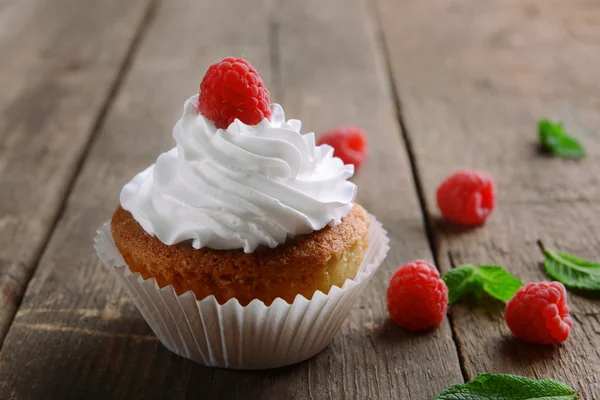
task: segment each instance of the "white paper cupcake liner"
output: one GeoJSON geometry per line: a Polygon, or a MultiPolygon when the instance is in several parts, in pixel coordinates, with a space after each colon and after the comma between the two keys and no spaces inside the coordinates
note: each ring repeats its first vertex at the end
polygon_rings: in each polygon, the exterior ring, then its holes
{"type": "Polygon", "coordinates": [[[145,319],[161,342],[169,349],[177,354],[207,366],[241,369],[268,369],[297,363],[318,354],[330,343],[359,294],[383,261],[389,249],[387,233],[375,218],[370,216],[370,243],[355,279],[347,279],[341,288],[334,285],[327,295],[318,290],[310,301],[299,294],[291,305],[279,297],[269,307],[257,299],[242,307],[236,299],[231,299],[221,306],[212,295],[198,301],[191,290],[178,296],[172,285],[160,288],[154,278],[144,280],[139,273],[131,273],[117,249],[112,236],[109,221],[96,232],[95,247],[99,257],[122,284],[145,319]]]}

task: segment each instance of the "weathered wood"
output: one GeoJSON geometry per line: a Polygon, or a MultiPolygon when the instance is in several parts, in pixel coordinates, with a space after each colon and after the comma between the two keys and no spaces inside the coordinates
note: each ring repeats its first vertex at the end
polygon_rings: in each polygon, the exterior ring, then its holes
{"type": "MultiPolygon", "coordinates": [[[[353,124],[363,127],[369,134],[369,160],[354,177],[359,189],[358,201],[384,222],[392,239],[391,250],[385,264],[351,312],[341,332],[322,354],[292,369],[285,377],[269,382],[269,387],[248,398],[381,399],[430,399],[443,388],[462,379],[449,325],[445,322],[436,332],[423,335],[409,335],[388,322],[385,294],[390,276],[401,263],[416,258],[431,259],[418,201],[394,111],[380,51],[377,47],[375,26],[368,16],[367,2],[360,0],[318,1],[281,1],[274,11],[273,41],[279,44],[274,76],[280,77],[281,86],[276,89],[288,118],[302,118],[304,130],[320,132],[335,126],[353,124]]],[[[255,387],[266,378],[261,375],[245,376],[245,381],[234,383],[239,373],[217,369],[212,392],[226,400],[255,387]]]]}
{"type": "Polygon", "coordinates": [[[326,2],[242,2],[238,1],[200,2],[190,0],[162,3],[125,81],[92,148],[33,279],[0,354],[0,394],[10,399],[73,398],[214,398],[313,399],[328,398],[429,399],[444,386],[462,380],[448,322],[435,332],[423,335],[410,335],[387,323],[384,294],[388,278],[399,263],[412,258],[431,258],[406,156],[403,149],[379,53],[363,0],[326,2]],[[349,317],[342,332],[322,354],[300,365],[264,372],[240,372],[206,368],[174,355],[158,343],[129,299],[96,258],[90,244],[96,228],[109,217],[117,203],[119,190],[126,181],[174,143],[169,134],[185,99],[196,91],[198,82],[207,65],[225,54],[241,54],[250,59],[273,90],[274,100],[282,102],[289,116],[302,119],[306,129],[321,130],[344,122],[362,125],[371,135],[371,158],[355,178],[361,189],[359,201],[383,221],[392,239],[392,250],[386,262],[349,317]]]}
{"type": "Polygon", "coordinates": [[[92,147],[60,220],[44,254],[0,354],[0,399],[45,399],[49,397],[60,399],[202,398],[211,391],[213,371],[174,355],[156,341],[150,330],[127,296],[98,260],[92,248],[92,238],[99,225],[109,218],[117,203],[120,189],[135,173],[155,160],[158,154],[174,145],[170,130],[181,113],[184,100],[196,91],[202,75],[208,65],[226,54],[244,54],[263,72],[262,77],[269,82],[268,25],[259,5],[235,1],[201,2],[191,1],[161,2],[120,92],[112,105],[102,129],[92,147]]]}
{"type": "Polygon", "coordinates": [[[0,345],[8,326],[14,317],[14,312],[57,217],[63,201],[93,132],[98,117],[105,105],[122,67],[149,0],[84,2],[76,0],[33,1],[7,0],[0,5],[0,123],[0,255],[3,265],[13,265],[13,277],[3,278],[0,287],[3,299],[0,303],[0,345]]]}
{"type": "MultiPolygon", "coordinates": [[[[379,10],[393,74],[400,98],[403,116],[423,187],[427,212],[438,243],[437,258],[443,271],[451,268],[448,253],[452,254],[458,263],[493,263],[503,265],[526,282],[549,279],[540,267],[541,256],[535,242],[540,238],[549,245],[591,259],[600,259],[600,226],[598,222],[600,191],[598,183],[600,117],[598,113],[600,86],[597,78],[600,64],[600,3],[582,0],[568,2],[528,0],[453,0],[444,2],[379,0],[379,10]],[[439,220],[435,200],[435,188],[444,177],[461,168],[477,168],[488,170],[497,182],[498,206],[489,222],[483,227],[469,230],[455,228],[439,220]],[[580,134],[589,154],[586,159],[576,162],[542,155],[537,151],[536,120],[545,117],[563,118],[574,132],[580,134]]],[[[575,323],[571,338],[561,346],[543,347],[528,345],[512,337],[502,318],[502,313],[461,305],[452,308],[451,315],[466,374],[470,379],[483,372],[501,372],[560,379],[576,388],[584,399],[600,399],[600,302],[571,293],[569,301],[575,323]]]]}
{"type": "Polygon", "coordinates": [[[26,283],[29,277],[28,269],[21,264],[1,259],[0,260],[0,338],[3,338],[8,330],[18,307],[19,302],[22,297],[26,283]]]}

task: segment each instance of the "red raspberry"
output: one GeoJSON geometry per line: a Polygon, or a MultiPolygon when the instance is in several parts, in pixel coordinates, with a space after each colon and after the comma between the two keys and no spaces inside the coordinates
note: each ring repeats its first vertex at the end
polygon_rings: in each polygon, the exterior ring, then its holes
{"type": "Polygon", "coordinates": [[[248,125],[255,125],[259,123],[265,118],[271,119],[271,111],[269,93],[258,73],[247,61],[241,58],[228,57],[217,63],[211,65],[207,71],[200,85],[200,93],[198,101],[198,109],[201,114],[212,121],[217,128],[226,129],[236,118],[248,125]]]}
{"type": "Polygon", "coordinates": [[[428,329],[439,325],[442,321],[447,310],[448,300],[448,288],[433,265],[421,260],[406,263],[398,269],[391,279],[387,292],[388,311],[393,322],[408,330],[414,331],[428,329]]]}
{"type": "Polygon", "coordinates": [[[457,172],[444,180],[437,190],[437,204],[444,217],[450,221],[460,224],[470,226],[479,225],[485,222],[487,218],[493,210],[495,197],[493,179],[490,175],[481,171],[472,170],[457,172]]]}
{"type": "Polygon", "coordinates": [[[506,309],[504,317],[507,324],[514,335],[528,342],[547,344],[554,344],[564,342],[568,337],[572,326],[572,322],[566,302],[566,293],[565,288],[560,282],[542,282],[540,283],[530,283],[520,289],[508,303],[506,309]]]}
{"type": "Polygon", "coordinates": [[[366,158],[367,144],[366,134],[360,128],[352,126],[345,126],[331,129],[320,135],[317,145],[328,144],[334,148],[334,155],[342,160],[346,164],[353,164],[357,170],[366,158]]]}

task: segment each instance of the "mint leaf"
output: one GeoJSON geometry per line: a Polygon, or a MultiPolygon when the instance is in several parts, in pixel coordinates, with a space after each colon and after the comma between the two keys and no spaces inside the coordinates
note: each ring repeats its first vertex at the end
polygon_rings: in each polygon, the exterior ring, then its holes
{"type": "Polygon", "coordinates": [[[471,382],[454,385],[443,391],[436,396],[434,400],[455,400],[459,399],[478,400],[574,400],[580,399],[574,389],[558,381],[550,379],[534,380],[528,378],[512,375],[496,374],[484,374],[477,377],[471,382]]]}
{"type": "Polygon", "coordinates": [[[538,137],[543,148],[553,154],[564,157],[571,158],[581,158],[585,156],[585,152],[578,140],[566,133],[562,124],[563,123],[554,123],[546,119],[538,121],[538,137]]]}
{"type": "Polygon", "coordinates": [[[471,279],[474,274],[476,267],[473,265],[465,265],[458,267],[451,270],[442,276],[442,278],[445,282],[449,290],[448,299],[450,304],[454,304],[467,294],[473,290],[472,285],[472,281],[471,279]]]}
{"type": "Polygon", "coordinates": [[[523,283],[500,266],[481,265],[477,270],[475,279],[479,280],[483,285],[483,290],[496,299],[506,302],[512,298],[515,294],[523,285],[523,283]]]}
{"type": "Polygon", "coordinates": [[[596,268],[600,268],[600,264],[590,261],[585,260],[577,257],[565,252],[556,252],[557,255],[566,260],[577,265],[579,265],[583,267],[596,268]]]}
{"type": "Polygon", "coordinates": [[[480,265],[482,266],[467,265],[463,265],[451,270],[442,276],[449,290],[449,303],[452,304],[456,303],[469,293],[473,293],[477,296],[481,296],[483,291],[496,299],[503,301],[509,301],[523,284],[516,278],[500,266],[480,265]]]}
{"type": "Polygon", "coordinates": [[[600,291],[600,264],[590,261],[578,258],[568,253],[562,252],[556,252],[546,249],[542,242],[538,240],[538,244],[545,257],[543,263],[547,274],[554,279],[562,283],[569,288],[590,291],[600,291]]]}

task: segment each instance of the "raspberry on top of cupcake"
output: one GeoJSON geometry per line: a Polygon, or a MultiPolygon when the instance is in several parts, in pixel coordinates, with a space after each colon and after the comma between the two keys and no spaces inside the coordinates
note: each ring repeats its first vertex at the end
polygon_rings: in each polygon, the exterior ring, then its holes
{"type": "Polygon", "coordinates": [[[227,58],[210,66],[200,86],[200,94],[191,97],[185,102],[183,115],[172,131],[178,146],[159,156],[155,164],[138,174],[122,190],[118,209],[111,224],[115,241],[130,269],[146,278],[155,277],[160,286],[173,284],[178,294],[192,289],[198,300],[213,293],[221,303],[234,296],[244,304],[256,297],[267,303],[279,296],[290,302],[298,293],[310,298],[316,289],[325,291],[355,275],[368,242],[368,216],[361,207],[353,203],[358,188],[347,179],[353,175],[354,167],[333,156],[333,149],[329,145],[316,146],[314,133],[300,134],[301,121],[292,119],[286,121],[282,107],[269,101],[269,93],[257,72],[247,61],[239,58],[227,58]]]}
{"type": "Polygon", "coordinates": [[[200,93],[198,99],[198,109],[201,114],[213,122],[217,128],[226,129],[233,123],[236,118],[248,125],[257,125],[264,119],[270,120],[272,114],[270,102],[270,95],[258,73],[245,59],[227,58],[210,66],[205,75],[200,85],[200,93]]]}

